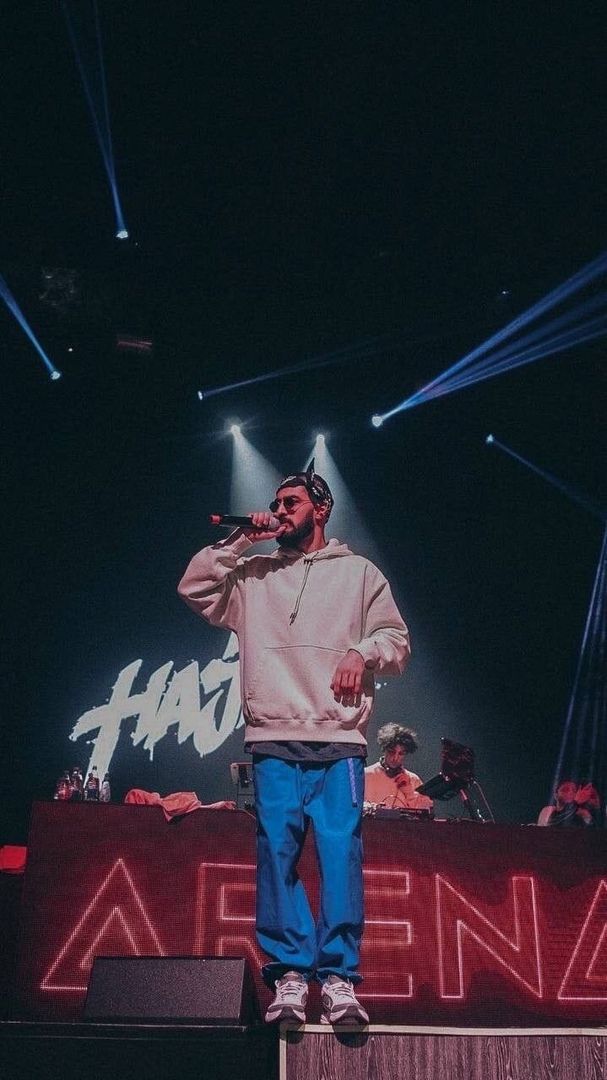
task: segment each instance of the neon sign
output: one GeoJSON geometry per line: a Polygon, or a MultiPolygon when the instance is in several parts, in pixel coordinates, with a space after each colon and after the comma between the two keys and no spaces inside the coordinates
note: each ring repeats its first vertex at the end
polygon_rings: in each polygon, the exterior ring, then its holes
{"type": "MultiPolygon", "coordinates": [[[[361,957],[361,994],[373,1007],[375,1017],[388,1021],[404,1017],[477,1022],[482,1016],[540,1020],[601,1020],[607,1005],[607,881],[604,837],[547,836],[543,829],[515,832],[515,828],[408,823],[400,827],[373,820],[365,823],[365,892],[366,924],[361,957]],[[586,860],[565,859],[569,844],[584,841],[586,860]]],[[[47,1016],[75,1015],[83,1000],[94,955],[244,955],[250,960],[262,998],[267,992],[257,974],[264,959],[256,943],[254,925],[255,893],[254,820],[242,813],[199,811],[180,822],[167,823],[156,808],[39,803],[30,849],[24,903],[24,940],[19,973],[21,997],[30,1011],[47,1016]],[[95,859],[81,857],[87,851],[95,852],[95,859]]],[[[304,851],[299,870],[314,907],[318,903],[318,882],[312,843],[304,851]]]]}
{"type": "MultiPolygon", "coordinates": [[[[466,943],[469,938],[487,955],[487,965],[504,971],[527,992],[541,999],[544,995],[541,970],[541,948],[536,897],[537,885],[533,878],[515,875],[510,878],[511,900],[506,921],[500,927],[447,880],[437,873],[435,879],[436,958],[439,972],[439,996],[443,999],[465,999],[473,966],[466,943]]],[[[157,931],[152,924],[132,874],[122,859],[118,859],[74,926],[41,983],[41,991],[80,992],[86,989],[86,978],[81,977],[90,969],[94,955],[166,955],[157,931]]],[[[245,950],[256,967],[264,961],[254,940],[255,865],[202,862],[199,866],[193,955],[235,955],[245,950]]],[[[365,896],[372,913],[367,922],[367,954],[388,949],[394,965],[405,961],[405,951],[415,947],[414,922],[405,917],[411,906],[408,902],[411,892],[409,871],[365,870],[365,896]],[[403,918],[394,916],[395,890],[402,903],[403,918]],[[399,930],[399,940],[384,934],[399,930]]],[[[607,880],[600,881],[573,949],[558,995],[561,1000],[607,1001],[607,880]]],[[[399,970],[400,989],[389,992],[366,992],[368,998],[389,997],[404,999],[414,997],[412,974],[399,970]]]]}

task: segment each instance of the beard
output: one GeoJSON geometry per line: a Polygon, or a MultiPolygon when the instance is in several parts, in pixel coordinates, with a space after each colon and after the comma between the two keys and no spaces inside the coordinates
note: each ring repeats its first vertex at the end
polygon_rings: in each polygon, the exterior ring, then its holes
{"type": "Polygon", "coordinates": [[[314,530],[314,524],[312,519],[284,534],[277,538],[278,547],[290,549],[297,549],[302,541],[312,534],[314,530]]]}

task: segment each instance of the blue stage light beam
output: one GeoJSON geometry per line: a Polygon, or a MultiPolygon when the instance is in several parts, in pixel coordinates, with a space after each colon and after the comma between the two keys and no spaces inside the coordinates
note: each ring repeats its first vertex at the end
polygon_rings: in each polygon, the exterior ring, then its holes
{"type": "Polygon", "coordinates": [[[486,444],[496,447],[530,470],[566,495],[572,501],[599,518],[603,522],[607,521],[607,507],[602,507],[580,492],[551,473],[534,464],[503,443],[491,433],[485,440],[486,444]]]}
{"type": "Polygon", "coordinates": [[[509,354],[506,359],[499,361],[497,357],[486,363],[466,372],[446,383],[437,386],[427,393],[425,400],[429,401],[486,380],[537,360],[572,349],[582,344],[607,335],[607,313],[566,332],[556,336],[533,348],[525,350],[518,354],[509,354]]]}
{"type": "Polygon", "coordinates": [[[579,782],[592,781],[604,798],[606,793],[607,775],[607,611],[606,596],[607,574],[607,527],[604,534],[573,685],[553,782],[553,791],[561,780],[571,778],[579,782]]]}
{"type": "MultiPolygon", "coordinates": [[[[399,413],[440,395],[438,388],[444,383],[451,381],[462,372],[476,362],[489,357],[493,350],[506,341],[514,338],[531,323],[542,318],[548,313],[596,281],[607,272],[607,251],[593,260],[501,329],[400,404],[381,415],[383,421],[399,413]]],[[[519,347],[514,343],[513,352],[519,347]]],[[[501,369],[492,374],[501,373],[501,369]]]]}
{"type": "MultiPolygon", "coordinates": [[[[93,48],[87,51],[83,32],[78,32],[74,18],[67,0],[61,0],[61,6],[63,11],[98,143],[108,180],[115,216],[115,234],[118,239],[127,239],[129,235],[122,208],[118,188],[113,148],[104,60],[98,6],[96,0],[92,0],[89,20],[94,38],[93,48]]],[[[83,15],[81,10],[86,4],[79,4],[79,14],[83,15]]]]}
{"type": "Polygon", "coordinates": [[[39,342],[26,319],[9,287],[4,278],[0,274],[0,295],[11,312],[29,339],[40,356],[49,374],[52,381],[57,381],[62,377],[61,372],[56,368],[39,342]]]}
{"type": "Polygon", "coordinates": [[[603,293],[536,330],[520,338],[468,368],[464,372],[442,381],[425,396],[427,401],[503,372],[605,335],[607,331],[607,293],[603,293]],[[588,314],[600,307],[604,308],[600,314],[591,319],[580,321],[581,315],[588,314]],[[572,323],[576,324],[569,329],[564,329],[572,323]]]}
{"type": "Polygon", "coordinates": [[[440,382],[466,367],[475,360],[490,353],[496,346],[518,334],[523,328],[541,317],[602,276],[607,270],[607,252],[605,252],[549,293],[525,312],[518,316],[503,328],[465,356],[407,400],[413,404],[423,397],[427,391],[440,382]]]}
{"type": "MultiPolygon", "coordinates": [[[[606,527],[594,582],[572,691],[570,699],[550,798],[561,780],[591,781],[604,794],[607,781],[607,606],[605,602],[607,574],[607,531],[606,527]]],[[[540,468],[505,445],[490,433],[485,440],[486,444],[497,447],[555,487],[577,504],[599,518],[604,524],[607,520],[607,508],[600,506],[552,474],[540,468]]]]}
{"type": "MultiPolygon", "coordinates": [[[[437,383],[430,389],[425,392],[424,396],[406,407],[412,407],[489,379],[540,359],[570,350],[580,345],[607,335],[607,314],[580,324],[568,332],[551,337],[547,335],[544,341],[535,347],[517,353],[510,349],[504,350],[450,379],[437,383]]],[[[389,418],[402,410],[398,408],[379,417],[382,423],[389,418]]]]}
{"type": "Polygon", "coordinates": [[[244,387],[283,377],[292,374],[309,371],[327,366],[354,361],[364,360],[370,357],[378,355],[378,351],[386,345],[386,336],[382,337],[366,339],[360,342],[348,345],[328,353],[311,357],[299,362],[272,370],[259,375],[220,386],[197,391],[197,396],[200,401],[244,387]]]}

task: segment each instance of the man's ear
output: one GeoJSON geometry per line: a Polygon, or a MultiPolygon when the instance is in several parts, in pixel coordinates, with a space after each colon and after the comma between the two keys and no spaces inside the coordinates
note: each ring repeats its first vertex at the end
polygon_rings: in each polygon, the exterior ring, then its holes
{"type": "Polygon", "coordinates": [[[327,504],[325,503],[314,504],[314,519],[316,523],[324,527],[328,521],[330,512],[327,504]]]}

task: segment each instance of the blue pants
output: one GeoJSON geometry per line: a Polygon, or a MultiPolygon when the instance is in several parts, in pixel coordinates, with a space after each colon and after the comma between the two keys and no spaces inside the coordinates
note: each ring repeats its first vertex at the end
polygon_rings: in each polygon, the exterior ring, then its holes
{"type": "Polygon", "coordinates": [[[359,982],[361,977],[357,972],[364,917],[361,826],[364,780],[364,762],[362,758],[342,759],[320,765],[302,764],[263,756],[254,763],[257,818],[257,939],[262,949],[272,960],[261,971],[269,987],[288,970],[298,970],[308,979],[315,977],[321,982],[331,973],[359,982]],[[296,870],[310,820],[313,824],[316,852],[320,875],[320,910],[315,926],[304,888],[296,870]]]}

